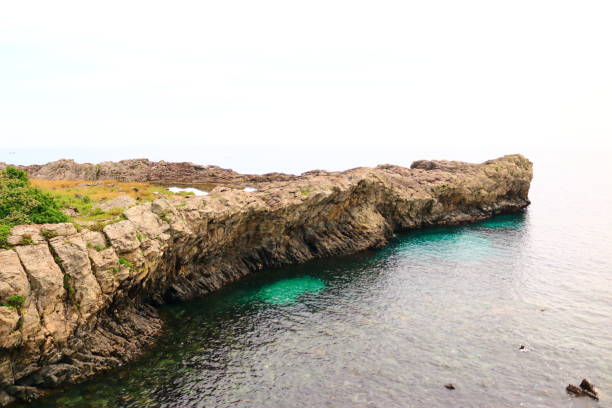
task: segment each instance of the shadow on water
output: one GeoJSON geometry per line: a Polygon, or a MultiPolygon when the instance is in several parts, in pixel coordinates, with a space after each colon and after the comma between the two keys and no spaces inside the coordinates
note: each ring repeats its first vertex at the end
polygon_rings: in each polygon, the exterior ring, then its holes
{"type": "MultiPolygon", "coordinates": [[[[522,308],[507,289],[524,245],[529,215],[520,213],[500,216],[467,226],[448,228],[433,228],[401,234],[383,249],[265,271],[248,277],[217,292],[189,303],[164,306],[161,312],[167,324],[164,334],[156,346],[138,360],[112,372],[54,394],[29,406],[42,408],[59,407],[91,408],[130,407],[321,406],[328,402],[341,406],[445,406],[437,384],[431,386],[431,378],[460,376],[471,370],[476,374],[486,366],[493,378],[484,381],[485,386],[497,392],[500,386],[517,380],[497,371],[517,356],[501,348],[499,338],[518,323],[508,314],[522,308]],[[406,393],[406,384],[414,388],[414,393],[406,393]]],[[[482,383],[455,393],[458,405],[474,402],[472,394],[482,393],[482,383]]],[[[478,399],[491,405],[515,404],[519,399],[511,394],[478,399]]]]}

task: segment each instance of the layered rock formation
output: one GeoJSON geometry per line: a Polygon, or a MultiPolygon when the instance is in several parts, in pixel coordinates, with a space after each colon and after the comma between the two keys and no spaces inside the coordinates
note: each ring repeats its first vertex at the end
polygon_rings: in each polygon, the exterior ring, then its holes
{"type": "Polygon", "coordinates": [[[528,192],[532,175],[531,162],[519,155],[513,155],[479,164],[422,161],[414,163],[411,169],[388,165],[371,168],[360,168],[338,173],[315,171],[286,181],[262,183],[256,192],[217,188],[207,196],[195,197],[161,198],[151,203],[132,206],[125,211],[125,220],[104,227],[102,231],[78,230],[71,224],[31,225],[13,227],[9,241],[15,248],[0,251],[0,303],[5,302],[0,308],[0,405],[15,399],[33,399],[48,389],[83,379],[97,372],[115,367],[133,358],[156,337],[162,326],[154,306],[173,300],[183,301],[218,289],[248,274],[264,268],[353,252],[383,245],[397,232],[434,225],[447,225],[479,220],[495,214],[518,211],[529,205],[528,192]]]}
{"type": "MultiPolygon", "coordinates": [[[[115,162],[103,162],[98,164],[78,163],[72,160],[63,159],[42,165],[14,166],[27,172],[31,178],[50,180],[113,180],[126,182],[130,181],[169,184],[203,185],[216,184],[239,186],[250,185],[265,182],[294,180],[296,176],[279,173],[271,173],[263,175],[246,175],[238,173],[232,170],[210,165],[204,166],[186,162],[178,163],[172,163],[163,161],[153,162],[146,159],[134,159],[115,162]]],[[[6,168],[7,164],[0,163],[0,169],[6,168]]]]}

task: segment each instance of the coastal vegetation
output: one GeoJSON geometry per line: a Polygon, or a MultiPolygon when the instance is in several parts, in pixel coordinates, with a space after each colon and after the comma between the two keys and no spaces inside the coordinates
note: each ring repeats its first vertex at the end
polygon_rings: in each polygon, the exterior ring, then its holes
{"type": "Polygon", "coordinates": [[[6,240],[12,227],[19,224],[33,224],[56,223],[64,222],[68,221],[68,216],[61,212],[61,205],[51,194],[33,186],[25,172],[8,166],[5,170],[0,171],[0,247],[6,246],[6,240]]]}
{"type": "MultiPolygon", "coordinates": [[[[52,180],[30,179],[25,171],[12,167],[0,171],[0,247],[7,247],[7,239],[13,226],[21,224],[35,224],[58,223],[72,221],[78,229],[81,224],[89,225],[91,229],[100,230],[107,224],[125,219],[122,208],[111,208],[103,209],[99,205],[116,197],[129,196],[137,202],[149,202],[161,196],[169,197],[194,195],[190,192],[173,193],[163,186],[142,182],[120,182],[112,180],[87,181],[81,180],[52,180]]],[[[52,231],[43,231],[44,239],[49,240],[54,237],[52,231]]],[[[28,244],[26,237],[22,245],[28,244]]]]}

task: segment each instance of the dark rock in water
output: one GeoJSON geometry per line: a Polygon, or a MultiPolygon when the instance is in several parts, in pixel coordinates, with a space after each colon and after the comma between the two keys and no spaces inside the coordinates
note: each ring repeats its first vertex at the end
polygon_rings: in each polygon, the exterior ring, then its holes
{"type": "Polygon", "coordinates": [[[593,385],[586,379],[583,379],[581,383],[580,384],[580,388],[591,392],[595,392],[593,385]]]}
{"type": "Polygon", "coordinates": [[[30,402],[41,397],[43,394],[40,390],[34,387],[28,386],[18,386],[15,385],[7,387],[7,391],[9,391],[9,393],[23,401],[30,402]]]}
{"type": "Polygon", "coordinates": [[[524,350],[527,348],[523,345],[520,345],[519,350],[524,350]]]}
{"type": "Polygon", "coordinates": [[[454,390],[455,388],[455,386],[451,383],[447,383],[449,384],[445,384],[444,387],[449,390],[454,390]]]}
{"type": "Polygon", "coordinates": [[[15,401],[15,398],[11,396],[5,392],[4,391],[0,391],[0,406],[8,405],[15,401]]]}
{"type": "Polygon", "coordinates": [[[571,394],[574,394],[580,396],[582,395],[582,389],[574,385],[570,384],[566,387],[566,391],[571,394]]]}
{"type": "Polygon", "coordinates": [[[592,384],[584,378],[580,385],[580,387],[570,384],[566,387],[566,391],[570,394],[572,394],[579,397],[583,396],[587,396],[595,400],[599,400],[597,393],[594,388],[592,384]]]}

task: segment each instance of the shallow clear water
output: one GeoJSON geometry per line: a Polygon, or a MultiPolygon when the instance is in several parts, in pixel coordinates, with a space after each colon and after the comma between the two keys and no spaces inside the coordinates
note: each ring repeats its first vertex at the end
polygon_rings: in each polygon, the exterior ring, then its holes
{"type": "Polygon", "coordinates": [[[219,292],[187,304],[167,306],[162,310],[168,325],[158,345],[137,362],[31,405],[37,407],[500,407],[553,407],[608,406],[612,400],[612,236],[610,164],[600,162],[596,171],[591,167],[537,167],[531,197],[533,204],[525,214],[500,216],[477,224],[455,228],[437,228],[401,235],[384,249],[267,271],[247,278],[219,292]],[[579,383],[583,376],[591,380],[601,390],[601,403],[569,397],[564,390],[567,383],[579,383]],[[443,388],[449,382],[457,386],[453,392],[443,388]]]}

